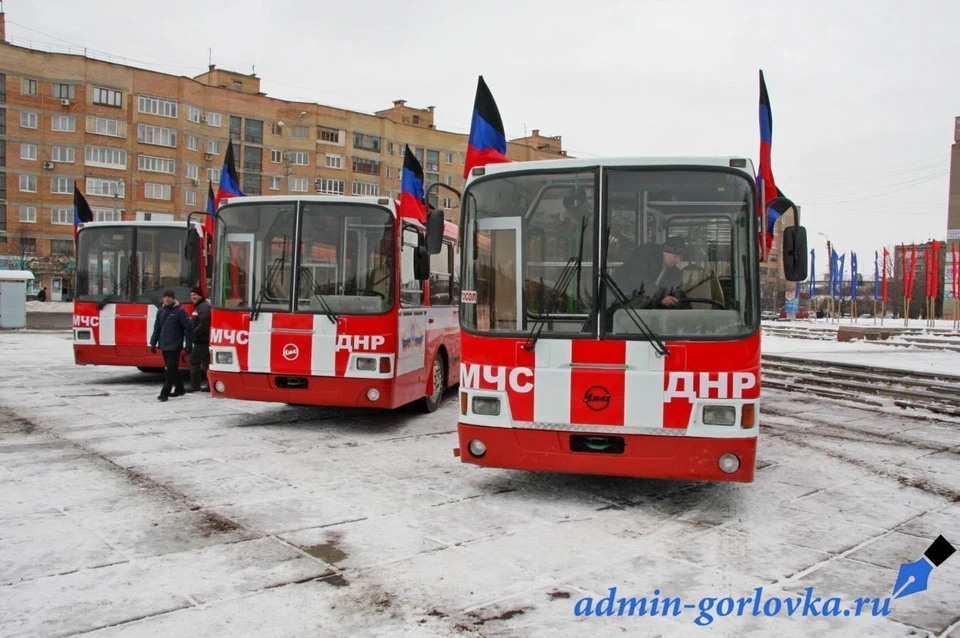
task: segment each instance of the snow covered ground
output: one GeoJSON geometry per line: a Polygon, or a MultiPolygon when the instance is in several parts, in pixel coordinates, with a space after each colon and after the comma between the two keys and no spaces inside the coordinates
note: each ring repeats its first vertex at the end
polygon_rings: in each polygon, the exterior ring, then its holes
{"type": "Polygon", "coordinates": [[[763,335],[761,347],[763,354],[777,355],[839,363],[848,363],[902,370],[944,374],[960,376],[960,352],[925,350],[907,346],[894,347],[862,341],[842,342],[822,340],[795,339],[787,337],[763,335]]]}
{"type": "MultiPolygon", "coordinates": [[[[960,438],[955,425],[840,406],[823,399],[764,392],[759,468],[753,484],[710,484],[527,473],[475,468],[454,459],[456,407],[453,395],[436,414],[312,409],[214,399],[195,394],[158,404],[158,378],[126,369],[73,366],[69,333],[0,333],[0,635],[7,636],[223,636],[621,636],[625,635],[728,636],[960,636],[960,553],[932,572],[927,591],[890,602],[888,617],[752,615],[716,617],[708,627],[696,625],[700,598],[748,597],[760,586],[764,599],[803,597],[809,587],[817,598],[842,597],[844,611],[860,596],[888,597],[902,562],[915,561],[940,533],[960,547],[960,438]],[[604,599],[614,586],[618,597],[681,598],[686,606],[678,616],[574,616],[583,598],[604,599]]],[[[797,341],[792,345],[847,351],[848,344],[797,341]]],[[[787,339],[763,338],[765,349],[789,350],[787,339]]],[[[903,361],[896,347],[863,355],[903,361]]]]}

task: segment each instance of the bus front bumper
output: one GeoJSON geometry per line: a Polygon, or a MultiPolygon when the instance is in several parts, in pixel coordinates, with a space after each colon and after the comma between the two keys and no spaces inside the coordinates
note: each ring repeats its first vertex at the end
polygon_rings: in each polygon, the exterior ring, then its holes
{"type": "Polygon", "coordinates": [[[489,467],[535,471],[666,479],[716,481],[752,482],[754,478],[757,438],[715,438],[637,434],[591,436],[587,433],[577,432],[476,426],[458,423],[459,448],[455,452],[463,462],[489,467]],[[731,458],[725,455],[734,455],[739,462],[735,471],[723,471],[720,458],[724,456],[727,470],[731,469],[731,458]],[[594,442],[603,444],[607,449],[587,449],[594,442]]]}
{"type": "Polygon", "coordinates": [[[212,397],[303,405],[339,407],[393,408],[393,379],[344,378],[340,377],[294,377],[269,373],[227,372],[209,370],[208,376],[212,397]]]}

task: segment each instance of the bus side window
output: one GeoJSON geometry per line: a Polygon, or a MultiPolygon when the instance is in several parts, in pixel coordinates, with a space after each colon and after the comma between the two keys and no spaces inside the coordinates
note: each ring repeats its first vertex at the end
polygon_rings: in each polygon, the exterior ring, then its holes
{"type": "Polygon", "coordinates": [[[430,306],[449,306],[452,302],[451,296],[452,282],[451,246],[450,242],[444,242],[439,253],[430,257],[430,306]]]}
{"type": "Polygon", "coordinates": [[[420,242],[420,233],[412,227],[405,227],[402,232],[401,253],[401,277],[400,296],[401,304],[405,306],[418,306],[423,305],[423,291],[422,282],[416,279],[414,269],[414,262],[420,242]]]}

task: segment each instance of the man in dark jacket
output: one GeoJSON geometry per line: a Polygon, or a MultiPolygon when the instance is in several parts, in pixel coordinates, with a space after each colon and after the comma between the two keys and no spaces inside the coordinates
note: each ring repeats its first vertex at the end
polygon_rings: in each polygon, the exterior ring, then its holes
{"type": "Polygon", "coordinates": [[[190,369],[191,386],[186,392],[209,392],[209,387],[200,387],[205,379],[209,363],[209,340],[211,316],[211,308],[202,291],[198,286],[191,289],[190,295],[194,308],[190,318],[193,342],[193,349],[189,359],[190,369]]]}
{"type": "Polygon", "coordinates": [[[657,309],[678,307],[685,295],[682,289],[683,277],[678,265],[682,262],[685,245],[682,237],[671,237],[662,246],[649,249],[645,246],[639,247],[614,273],[613,278],[635,307],[657,309]]]}
{"type": "Polygon", "coordinates": [[[176,397],[185,394],[184,387],[179,375],[179,361],[181,349],[185,346],[188,356],[192,351],[193,337],[189,318],[185,310],[177,303],[174,290],[166,289],[162,296],[163,306],[158,310],[150,343],[151,352],[155,353],[158,345],[163,354],[165,369],[165,383],[157,400],[166,402],[170,396],[176,397]]]}

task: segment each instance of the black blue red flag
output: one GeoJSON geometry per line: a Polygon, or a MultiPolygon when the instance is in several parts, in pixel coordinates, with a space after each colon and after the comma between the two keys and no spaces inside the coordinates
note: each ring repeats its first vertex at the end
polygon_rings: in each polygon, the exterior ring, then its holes
{"type": "Polygon", "coordinates": [[[501,117],[495,101],[482,76],[479,76],[465,162],[463,177],[467,178],[472,168],[492,163],[501,163],[510,161],[507,155],[507,142],[501,117]]]}

